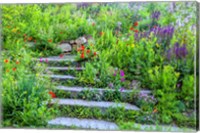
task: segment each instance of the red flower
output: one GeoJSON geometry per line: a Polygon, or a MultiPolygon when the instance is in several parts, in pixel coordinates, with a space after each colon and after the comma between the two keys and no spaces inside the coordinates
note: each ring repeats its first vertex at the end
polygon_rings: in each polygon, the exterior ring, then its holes
{"type": "Polygon", "coordinates": [[[134,30],[133,26],[132,28],[131,26],[130,30],[134,30]]]}
{"type": "Polygon", "coordinates": [[[63,58],[64,55],[62,54],[60,54],[60,58],[63,58]]]}
{"type": "Polygon", "coordinates": [[[30,37],[29,36],[28,41],[30,41],[34,38],[30,37]]]}
{"type": "Polygon", "coordinates": [[[51,43],[52,41],[52,39],[50,39],[47,41],[51,43]]]}
{"type": "Polygon", "coordinates": [[[81,47],[82,52],[83,51],[84,51],[85,48],[83,44],[81,47]]]}
{"type": "Polygon", "coordinates": [[[16,71],[16,68],[11,69],[14,71],[16,71]]]}
{"type": "Polygon", "coordinates": [[[138,30],[134,30],[134,32],[138,33],[139,31],[138,30]]]}
{"type": "Polygon", "coordinates": [[[8,63],[9,61],[10,60],[6,59],[5,58],[4,63],[8,63]]]}
{"type": "Polygon", "coordinates": [[[104,32],[100,32],[100,35],[103,36],[104,34],[104,32]]]}
{"type": "Polygon", "coordinates": [[[94,56],[98,55],[96,54],[98,53],[94,52],[94,56]]]}
{"type": "Polygon", "coordinates": [[[81,57],[83,60],[84,58],[84,52],[82,52],[81,57]]]}
{"type": "Polygon", "coordinates": [[[90,50],[87,50],[87,54],[91,53],[90,52],[90,50]]]}
{"type": "Polygon", "coordinates": [[[56,98],[56,94],[54,92],[50,91],[49,94],[50,94],[52,98],[56,98]]]}
{"type": "Polygon", "coordinates": [[[19,64],[21,62],[17,61],[16,60],[16,64],[19,64]]]}
{"type": "Polygon", "coordinates": [[[138,22],[136,22],[135,21],[134,26],[138,26],[138,22]]]}

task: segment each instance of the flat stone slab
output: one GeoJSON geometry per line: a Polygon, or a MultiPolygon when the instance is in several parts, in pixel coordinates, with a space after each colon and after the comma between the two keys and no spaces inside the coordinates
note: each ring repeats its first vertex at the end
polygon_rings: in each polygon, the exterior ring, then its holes
{"type": "Polygon", "coordinates": [[[66,80],[68,79],[72,80],[77,79],[76,77],[69,75],[40,75],[42,76],[49,77],[53,79],[60,80],[66,80]]]}
{"type": "Polygon", "coordinates": [[[193,132],[196,130],[187,128],[181,128],[176,126],[162,125],[150,125],[142,124],[134,123],[134,125],[133,126],[140,129],[138,130],[141,131],[162,131],[166,132],[169,131],[176,132],[191,131],[189,132],[193,131],[193,132]]]}
{"type": "Polygon", "coordinates": [[[63,55],[63,57],[58,56],[46,57],[42,58],[44,57],[42,57],[38,59],[36,59],[36,61],[45,62],[65,62],[63,61],[69,62],[73,62],[77,60],[75,60],[76,56],[77,55],[63,55]]]}
{"type": "Polygon", "coordinates": [[[75,70],[79,71],[80,70],[84,70],[86,68],[80,67],[47,67],[47,70],[55,70],[64,71],[71,70],[75,70]]]}
{"type": "Polygon", "coordinates": [[[64,105],[77,106],[92,107],[102,108],[103,109],[111,107],[115,108],[118,107],[123,107],[127,110],[133,110],[137,111],[140,110],[137,106],[129,104],[130,103],[120,103],[112,102],[96,101],[89,101],[85,100],[73,99],[60,99],[54,98],[56,99],[52,99],[51,103],[53,104],[56,103],[60,105],[64,105]]]}
{"type": "MultiPolygon", "coordinates": [[[[96,88],[78,87],[79,86],[74,87],[60,86],[55,87],[59,90],[61,90],[73,92],[78,93],[84,90],[99,91],[97,92],[102,93],[106,91],[116,91],[114,89],[110,89],[96,88]]],[[[152,92],[149,90],[140,90],[140,93],[145,94],[149,94],[152,92]]],[[[131,93],[132,91],[133,90],[129,90],[125,89],[126,90],[122,90],[121,93],[131,93]]]]}
{"type": "Polygon", "coordinates": [[[48,122],[49,125],[60,125],[68,127],[74,126],[78,128],[84,129],[88,129],[105,130],[117,130],[118,128],[118,127],[115,123],[111,122],[103,121],[103,120],[87,119],[81,119],[66,117],[59,117],[57,118],[56,118],[48,122]]]}

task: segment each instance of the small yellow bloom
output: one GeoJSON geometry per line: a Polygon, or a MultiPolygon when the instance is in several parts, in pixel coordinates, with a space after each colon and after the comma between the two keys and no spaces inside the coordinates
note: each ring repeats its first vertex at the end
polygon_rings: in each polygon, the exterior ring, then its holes
{"type": "Polygon", "coordinates": [[[135,46],[135,44],[132,44],[131,47],[134,48],[135,46]]]}
{"type": "Polygon", "coordinates": [[[11,32],[15,32],[13,33],[17,32],[17,28],[15,28],[11,30],[13,31],[11,32]]]}
{"type": "Polygon", "coordinates": [[[161,46],[157,43],[156,46],[158,48],[161,46]]]}

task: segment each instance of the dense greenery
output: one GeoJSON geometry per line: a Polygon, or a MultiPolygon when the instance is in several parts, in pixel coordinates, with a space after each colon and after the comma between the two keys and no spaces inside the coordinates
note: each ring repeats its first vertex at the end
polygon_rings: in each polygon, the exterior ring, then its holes
{"type": "MultiPolygon", "coordinates": [[[[195,95],[194,84],[196,79],[194,77],[194,58],[196,43],[196,6],[194,2],[178,2],[174,3],[166,2],[156,3],[127,3],[79,4],[78,6],[74,4],[50,4],[2,5],[2,23],[3,49],[2,53],[3,57],[3,89],[2,93],[3,103],[3,125],[7,126],[24,127],[22,126],[35,127],[43,127],[48,126],[46,122],[56,114],[66,114],[72,117],[105,119],[111,121],[122,123],[121,129],[136,129],[129,124],[133,122],[156,124],[175,124],[179,126],[190,127],[195,127],[194,97],[195,95]],[[80,85],[90,87],[103,87],[109,90],[101,95],[94,91],[84,91],[79,93],[75,98],[88,100],[105,101],[123,101],[135,104],[142,109],[138,112],[127,112],[123,109],[110,109],[103,115],[99,109],[91,109],[79,107],[63,107],[63,112],[59,112],[59,108],[48,107],[47,104],[53,96],[53,90],[58,97],[68,98],[72,98],[72,94],[62,91],[57,92],[52,88],[53,84],[47,79],[41,78],[40,74],[44,72],[46,65],[39,62],[35,62],[32,58],[47,56],[57,55],[61,54],[61,50],[57,46],[63,41],[68,41],[76,39],[81,36],[90,36],[92,39],[86,44],[77,49],[73,49],[72,53],[76,55],[76,59],[86,68],[81,72],[68,71],[67,73],[79,77],[74,81],[64,81],[63,84],[69,86],[80,85]],[[153,96],[146,96],[137,92],[141,88],[148,88],[153,91],[153,96]],[[120,93],[125,89],[132,90],[133,93],[127,95],[125,100],[120,93]],[[139,81],[139,86],[132,86],[133,81],[139,81]],[[32,43],[35,46],[29,47],[32,43]],[[111,89],[115,91],[109,91],[111,89]]],[[[74,65],[61,62],[63,66],[70,65],[74,65]]],[[[54,73],[61,73],[58,70],[54,73]]]]}

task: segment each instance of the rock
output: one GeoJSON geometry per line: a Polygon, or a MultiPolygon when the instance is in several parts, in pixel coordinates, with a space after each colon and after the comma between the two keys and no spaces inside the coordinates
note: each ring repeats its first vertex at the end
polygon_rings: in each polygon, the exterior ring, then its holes
{"type": "Polygon", "coordinates": [[[70,44],[68,43],[62,43],[62,44],[58,46],[62,51],[63,52],[68,52],[72,51],[72,48],[70,44]]]}
{"type": "Polygon", "coordinates": [[[73,40],[72,40],[68,43],[73,44],[76,42],[73,40]]]}
{"type": "Polygon", "coordinates": [[[84,37],[79,37],[79,38],[75,40],[75,42],[77,45],[81,45],[87,43],[87,39],[84,37]]]}

